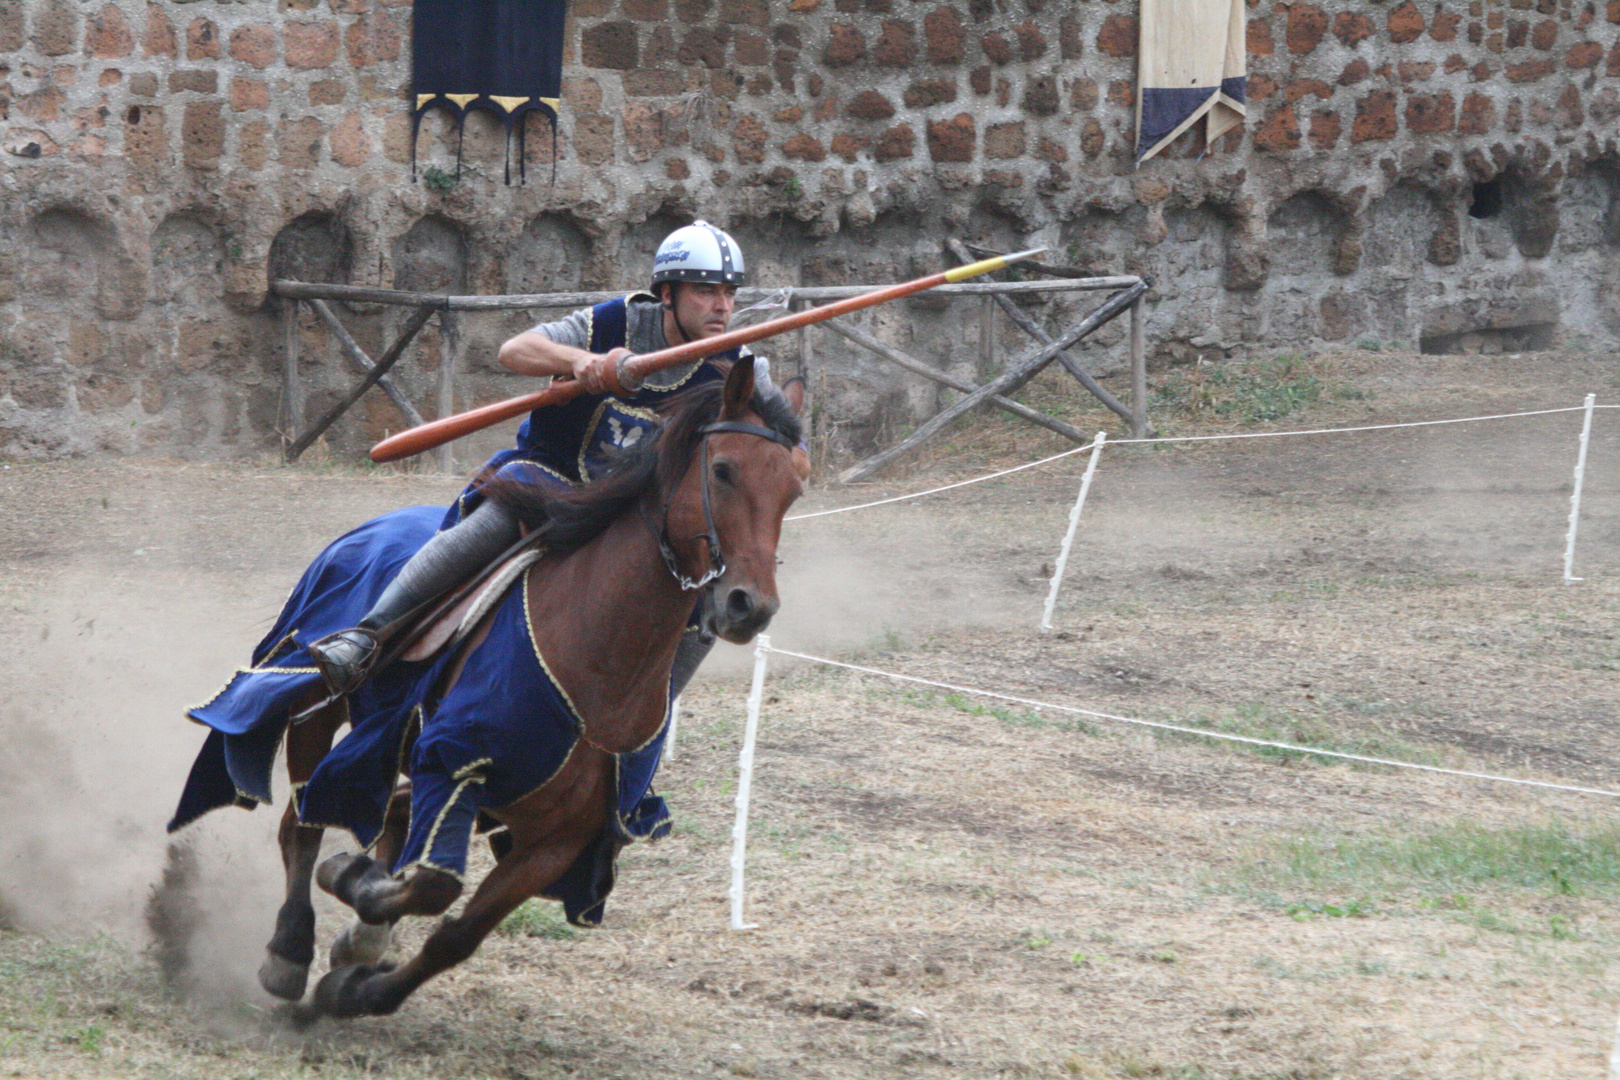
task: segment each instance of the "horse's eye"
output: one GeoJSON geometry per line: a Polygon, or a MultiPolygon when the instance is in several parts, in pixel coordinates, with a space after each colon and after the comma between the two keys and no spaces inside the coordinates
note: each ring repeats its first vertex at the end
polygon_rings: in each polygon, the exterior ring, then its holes
{"type": "Polygon", "coordinates": [[[731,465],[727,462],[721,461],[713,463],[712,470],[713,476],[720,482],[729,484],[733,482],[733,471],[731,465]]]}

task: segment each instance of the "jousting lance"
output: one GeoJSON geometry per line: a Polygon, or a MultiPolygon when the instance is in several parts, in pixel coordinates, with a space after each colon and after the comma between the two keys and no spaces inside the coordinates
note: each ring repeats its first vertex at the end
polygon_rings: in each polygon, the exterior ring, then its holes
{"type": "MultiPolygon", "coordinates": [[[[751,326],[652,352],[623,358],[607,378],[615,394],[633,393],[651,373],[949,283],[992,272],[1047,251],[1044,247],[987,259],[815,307],[751,326]]],[[[554,381],[549,388],[419,425],[378,442],[370,451],[370,459],[381,464],[414,455],[541,407],[561,404],[585,392],[577,380],[554,381]]]]}

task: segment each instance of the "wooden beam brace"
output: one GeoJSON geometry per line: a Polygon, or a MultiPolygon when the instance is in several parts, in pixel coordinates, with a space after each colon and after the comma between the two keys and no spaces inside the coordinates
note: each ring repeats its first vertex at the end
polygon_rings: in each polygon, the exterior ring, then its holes
{"type": "MultiPolygon", "coordinates": [[[[316,312],[334,335],[342,351],[361,369],[362,373],[369,372],[375,365],[366,353],[360,348],[335,314],[323,299],[311,299],[306,301],[316,312]]],[[[418,426],[423,423],[422,417],[390,377],[384,375],[377,382],[401,412],[410,426],[418,426]]]]}
{"type": "MultiPolygon", "coordinates": [[[[844,324],[842,320],[833,319],[819,325],[906,369],[935,382],[966,394],[975,392],[979,387],[932,367],[885,343],[860,329],[844,324]]],[[[1089,442],[1089,436],[1071,425],[1000,395],[989,398],[989,403],[1023,419],[1057,433],[1079,444],[1089,442]]]]}
{"type": "MultiPolygon", "coordinates": [[[[1065,351],[1060,351],[1056,358],[1074,378],[1100,402],[1130,425],[1135,437],[1143,437],[1138,431],[1139,419],[1133,410],[1118,400],[1065,351]]],[[[1052,339],[1037,322],[1015,304],[1004,294],[995,294],[995,301],[1013,322],[1041,344],[1049,344],[1052,339]]],[[[985,250],[950,237],[947,242],[953,254],[964,263],[973,261],[973,253],[985,250]]],[[[1151,279],[1144,279],[1152,286],[1151,279]]]]}
{"type": "Polygon", "coordinates": [[[287,449],[286,460],[292,463],[321,434],[385,374],[400,358],[411,341],[440,306],[424,305],[417,308],[397,338],[349,394],[330,409],[295,440],[287,449]]]}
{"type": "Polygon", "coordinates": [[[1014,392],[1054,359],[1057,353],[1078,341],[1123,312],[1149,287],[1146,281],[1138,279],[1135,284],[1116,293],[1083,320],[1058,339],[1008,367],[997,377],[940,412],[920,426],[913,434],[895,446],[869,458],[847,470],[839,477],[840,483],[849,484],[872,474],[913,449],[937,433],[952,421],[994,396],[1014,392]]]}

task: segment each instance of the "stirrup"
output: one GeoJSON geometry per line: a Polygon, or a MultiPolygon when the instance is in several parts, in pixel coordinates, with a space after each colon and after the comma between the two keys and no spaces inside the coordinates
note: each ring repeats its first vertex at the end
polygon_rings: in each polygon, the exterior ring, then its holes
{"type": "Polygon", "coordinates": [[[362,627],[355,627],[333,633],[314,642],[308,648],[327,687],[333,696],[341,696],[352,692],[364,682],[381,649],[381,642],[375,631],[362,627]]]}

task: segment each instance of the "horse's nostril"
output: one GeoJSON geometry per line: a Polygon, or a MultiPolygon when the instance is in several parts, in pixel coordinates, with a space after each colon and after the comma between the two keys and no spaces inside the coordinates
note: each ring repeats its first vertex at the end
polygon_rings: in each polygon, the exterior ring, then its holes
{"type": "Polygon", "coordinates": [[[744,588],[735,588],[727,595],[726,606],[727,617],[733,622],[740,621],[752,613],[754,606],[752,598],[744,588]]]}

